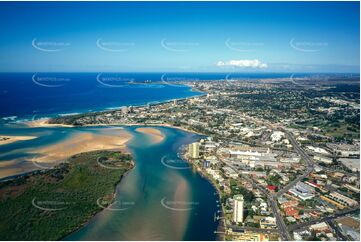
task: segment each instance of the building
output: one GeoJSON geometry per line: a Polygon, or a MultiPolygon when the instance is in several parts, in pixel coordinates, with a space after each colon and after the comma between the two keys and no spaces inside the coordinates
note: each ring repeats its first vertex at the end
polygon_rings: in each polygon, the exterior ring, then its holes
{"type": "Polygon", "coordinates": [[[314,158],[314,160],[321,162],[325,164],[332,164],[333,162],[334,161],[330,158],[322,156],[315,155],[313,158],[314,158]]]}
{"type": "Polygon", "coordinates": [[[315,190],[315,188],[308,185],[302,182],[298,182],[293,188],[289,190],[289,194],[290,193],[298,197],[303,200],[305,200],[312,199],[315,195],[314,196],[315,190]]]}
{"type": "Polygon", "coordinates": [[[335,201],[342,204],[342,205],[351,207],[359,205],[358,204],[358,202],[352,199],[337,192],[333,192],[329,194],[329,198],[330,198],[335,201]]]}
{"type": "Polygon", "coordinates": [[[296,200],[291,200],[293,201],[288,201],[283,203],[282,205],[281,203],[281,208],[283,209],[291,207],[297,207],[299,204],[300,203],[296,200]]]}
{"type": "Polygon", "coordinates": [[[299,211],[293,207],[286,207],[285,209],[284,207],[284,212],[286,216],[289,216],[294,217],[298,215],[299,215],[299,211]]]}
{"type": "Polygon", "coordinates": [[[199,150],[200,144],[197,142],[189,144],[188,148],[189,156],[190,158],[194,159],[198,159],[199,157],[199,150]]]}
{"type": "Polygon", "coordinates": [[[260,220],[260,228],[263,229],[273,229],[277,227],[276,222],[276,218],[272,217],[266,217],[261,219],[260,220]]]}
{"type": "Polygon", "coordinates": [[[233,199],[234,199],[233,210],[233,222],[238,223],[243,222],[243,214],[244,202],[243,195],[239,194],[240,195],[235,195],[233,199]]]}
{"type": "Polygon", "coordinates": [[[267,234],[254,232],[250,231],[246,231],[242,233],[232,231],[228,233],[232,235],[232,240],[237,241],[269,241],[269,235],[267,234]]]}

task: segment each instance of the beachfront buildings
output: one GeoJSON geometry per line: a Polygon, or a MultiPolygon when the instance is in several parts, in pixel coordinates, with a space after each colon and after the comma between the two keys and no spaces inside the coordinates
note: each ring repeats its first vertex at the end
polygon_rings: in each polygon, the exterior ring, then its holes
{"type": "Polygon", "coordinates": [[[197,142],[189,144],[188,148],[189,156],[190,158],[194,159],[198,159],[199,157],[199,150],[200,144],[197,142]]]}
{"type": "Polygon", "coordinates": [[[243,214],[244,202],[243,195],[235,195],[233,199],[234,199],[233,210],[233,222],[238,223],[242,223],[243,221],[243,214]]]}

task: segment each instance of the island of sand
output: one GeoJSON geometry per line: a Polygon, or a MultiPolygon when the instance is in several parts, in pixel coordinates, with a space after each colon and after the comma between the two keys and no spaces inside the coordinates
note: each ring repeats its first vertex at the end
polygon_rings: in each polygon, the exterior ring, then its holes
{"type": "Polygon", "coordinates": [[[137,132],[145,134],[150,136],[152,140],[153,143],[159,143],[163,141],[165,137],[165,135],[159,130],[155,128],[149,127],[141,127],[136,129],[137,132]]]}
{"type": "Polygon", "coordinates": [[[40,147],[33,148],[28,151],[28,156],[25,163],[23,158],[14,158],[16,159],[2,161],[0,165],[0,178],[8,177],[14,175],[28,172],[33,170],[50,168],[57,164],[66,160],[71,156],[81,153],[99,150],[105,150],[120,151],[128,153],[126,144],[133,136],[128,132],[120,128],[110,128],[100,133],[87,132],[87,131],[77,133],[57,143],[40,147]]]}
{"type": "Polygon", "coordinates": [[[29,140],[37,138],[36,136],[8,136],[0,135],[0,145],[3,145],[12,143],[18,141],[22,141],[29,140]]]}

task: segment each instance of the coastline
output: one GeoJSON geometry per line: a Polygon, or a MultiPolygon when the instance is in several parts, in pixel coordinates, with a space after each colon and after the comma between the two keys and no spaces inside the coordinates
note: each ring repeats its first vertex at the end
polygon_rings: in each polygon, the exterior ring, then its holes
{"type": "MultiPolygon", "coordinates": [[[[189,159],[188,158],[184,152],[182,155],[182,158],[188,162],[196,171],[202,178],[206,180],[213,186],[216,191],[219,200],[218,200],[221,210],[220,214],[216,214],[216,216],[220,218],[220,221],[223,221],[223,223],[219,222],[217,229],[217,231],[225,232],[225,228],[226,228],[225,224],[224,215],[224,209],[223,205],[221,201],[222,197],[221,192],[215,181],[201,168],[189,159]]],[[[217,233],[217,240],[220,241],[225,241],[225,234],[223,233],[217,233]]]]}
{"type": "MultiPolygon", "coordinates": [[[[71,229],[69,230],[68,226],[61,222],[58,223],[59,229],[53,236],[52,240],[62,240],[85,225],[95,216],[106,209],[114,203],[117,187],[122,182],[125,177],[135,167],[134,158],[124,158],[130,155],[121,152],[121,158],[112,158],[114,154],[119,154],[118,151],[97,150],[74,155],[69,158],[70,162],[50,169],[36,172],[30,172],[13,178],[18,179],[25,178],[28,184],[23,188],[11,179],[2,181],[6,186],[1,188],[6,190],[29,189],[48,189],[50,193],[60,191],[64,191],[64,204],[68,205],[67,209],[57,209],[69,213],[65,217],[74,218],[69,220],[71,229]],[[77,224],[78,220],[73,214],[77,209],[77,205],[73,206],[73,204],[81,204],[83,201],[83,197],[89,195],[89,189],[94,189],[94,193],[90,192],[91,196],[90,201],[95,201],[94,198],[103,199],[109,204],[106,207],[98,204],[98,207],[86,206],[90,208],[84,214],[80,213],[81,217],[82,223],[77,224]],[[98,157],[108,157],[116,162],[121,161],[122,166],[121,170],[117,169],[105,169],[98,165],[91,165],[98,162],[98,157]],[[65,191],[69,188],[69,182],[77,184],[80,182],[83,188],[81,197],[77,195],[79,191],[74,194],[67,194],[71,191],[65,191]],[[61,179],[56,182],[58,188],[54,191],[52,187],[55,181],[49,180],[49,176],[53,174],[61,174],[68,177],[66,180],[61,176],[55,179],[61,179]],[[94,177],[94,173],[99,175],[99,180],[90,179],[77,179],[76,176],[83,178],[85,174],[90,177],[94,177]],[[40,184],[36,183],[41,178],[45,183],[40,184]],[[60,172],[65,170],[65,174],[60,172]],[[31,176],[35,176],[34,180],[31,176]]],[[[40,225],[35,231],[28,235],[27,233],[15,233],[9,240],[38,240],[43,240],[43,229],[47,230],[40,225]]],[[[27,205],[16,214],[17,217],[12,223],[19,221],[19,228],[29,225],[27,220],[32,218],[28,214],[27,205]],[[21,218],[25,219],[19,220],[21,218]]],[[[5,203],[16,204],[29,200],[27,192],[23,192],[9,200],[5,198],[5,203]]],[[[41,210],[51,210],[51,208],[44,208],[37,204],[33,198],[33,206],[39,209],[31,210],[31,214],[41,216],[46,216],[41,210]]],[[[55,223],[63,217],[62,213],[54,213],[58,217],[50,218],[55,223]]],[[[18,209],[17,205],[11,205],[10,210],[18,209]]],[[[12,229],[12,225],[7,227],[2,228],[2,230],[12,229]]],[[[118,167],[117,163],[113,164],[118,167]]]]}
{"type": "MultiPolygon", "coordinates": [[[[27,116],[26,117],[22,117],[18,120],[17,120],[12,123],[17,123],[24,124],[28,127],[77,127],[74,125],[58,124],[54,124],[44,123],[44,121],[50,120],[50,119],[58,117],[62,114],[61,118],[62,117],[77,115],[86,115],[92,113],[101,113],[113,111],[119,111],[122,107],[127,106],[131,106],[140,108],[141,107],[145,107],[150,104],[153,105],[160,105],[168,103],[175,101],[180,101],[203,96],[207,95],[207,93],[199,90],[193,87],[186,84],[178,84],[184,87],[188,87],[191,92],[196,94],[184,97],[175,98],[171,98],[159,101],[153,101],[145,103],[146,102],[141,102],[138,104],[126,104],[114,107],[115,106],[109,107],[105,106],[91,110],[69,111],[70,112],[52,113],[48,114],[46,117],[42,117],[38,119],[34,119],[35,115],[31,117],[27,116]]],[[[9,116],[12,117],[19,117],[17,116],[9,116]]]]}
{"type": "MultiPolygon", "coordinates": [[[[87,124],[76,126],[78,125],[73,125],[57,123],[52,124],[48,122],[55,117],[46,117],[35,120],[28,121],[18,122],[30,128],[47,127],[65,127],[69,128],[74,127],[83,127],[106,126],[161,126],[174,128],[189,132],[195,133],[201,135],[205,135],[205,134],[179,126],[175,126],[167,123],[154,124],[138,123],[123,123],[101,124],[87,124]]],[[[169,99],[151,104],[156,106],[166,104],[175,101],[189,100],[190,99],[200,97],[207,95],[207,93],[193,88],[193,87],[183,84],[181,85],[191,88],[191,91],[201,93],[196,95],[180,98],[169,99]]],[[[116,111],[120,111],[122,107],[118,107],[114,108],[106,108],[99,111],[78,113],[74,115],[86,115],[116,111]]],[[[128,105],[137,108],[144,107],[150,103],[146,104],[134,105],[128,105]]],[[[68,115],[71,116],[73,115],[68,115]]]]}
{"type": "Polygon", "coordinates": [[[59,241],[63,241],[66,240],[67,237],[74,233],[78,231],[83,227],[91,222],[91,220],[95,218],[95,216],[96,216],[105,210],[106,210],[112,206],[114,204],[117,193],[117,187],[121,185],[125,178],[136,166],[135,162],[133,159],[131,162],[131,168],[124,173],[119,179],[119,181],[115,184],[114,189],[114,191],[112,195],[112,200],[110,204],[106,207],[96,212],[90,216],[89,217],[85,222],[81,224],[76,228],[72,231],[70,232],[66,235],[59,239],[59,241]]]}

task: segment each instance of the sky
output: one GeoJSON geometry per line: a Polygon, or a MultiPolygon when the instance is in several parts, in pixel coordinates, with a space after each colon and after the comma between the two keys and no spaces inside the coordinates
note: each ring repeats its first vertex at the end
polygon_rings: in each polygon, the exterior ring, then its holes
{"type": "Polygon", "coordinates": [[[96,72],[103,71],[126,72],[312,72],[348,72],[359,73],[360,57],[360,23],[359,2],[156,2],[25,2],[0,2],[0,72],[96,72]]]}

